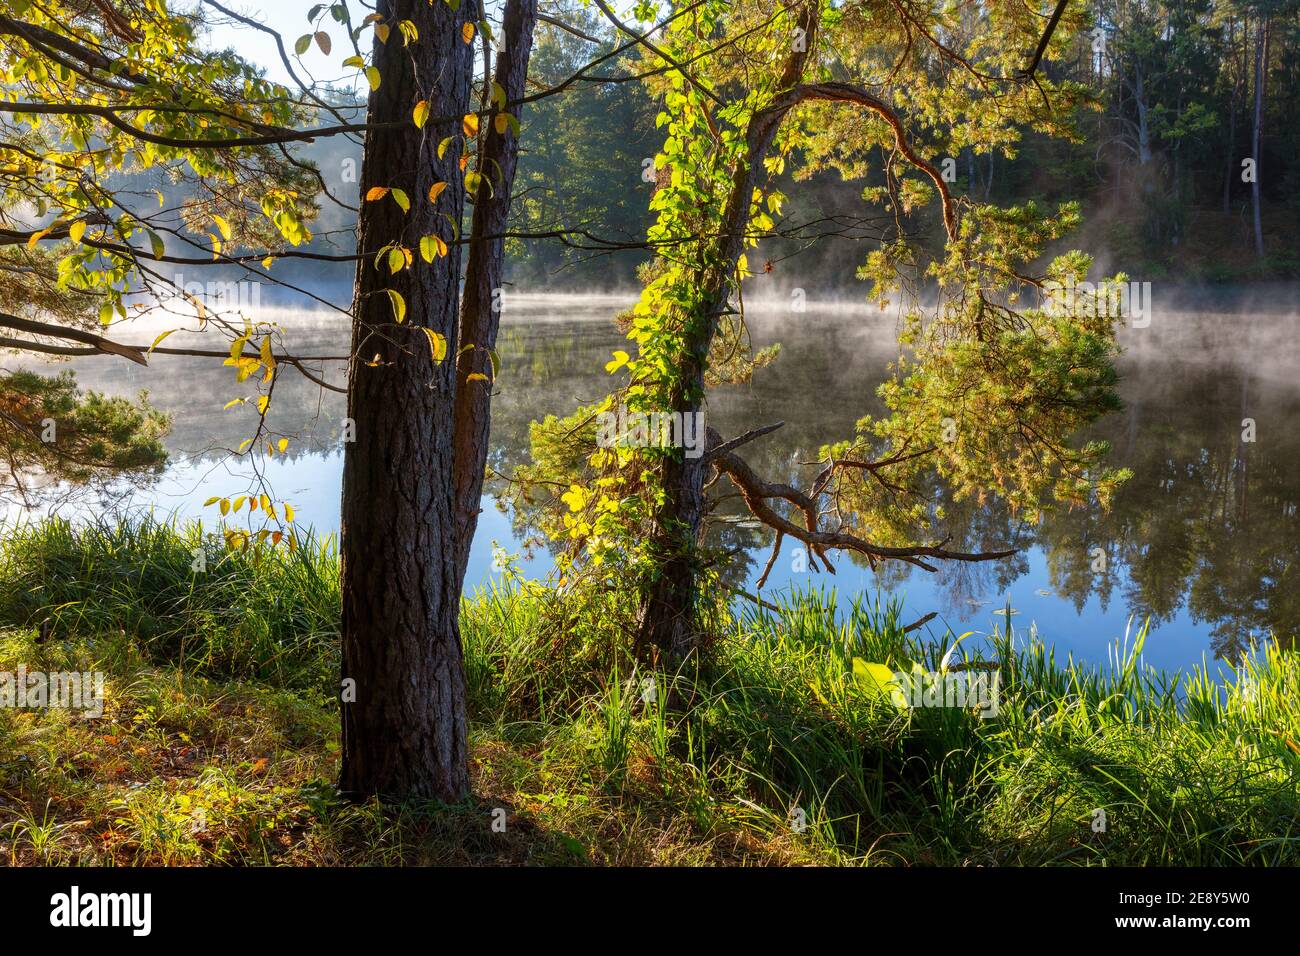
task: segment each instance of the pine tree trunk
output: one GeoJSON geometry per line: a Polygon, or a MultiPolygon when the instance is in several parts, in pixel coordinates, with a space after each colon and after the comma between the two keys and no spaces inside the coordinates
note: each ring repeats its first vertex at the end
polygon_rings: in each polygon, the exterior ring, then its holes
{"type": "MultiPolygon", "coordinates": [[[[656,518],[656,531],[651,544],[657,557],[658,573],[643,596],[637,643],[638,655],[653,649],[663,662],[678,662],[689,656],[699,644],[697,576],[698,548],[703,516],[703,489],[705,468],[700,458],[690,459],[683,456],[666,459],[660,473],[666,500],[656,518]]],[[[681,401],[675,406],[685,414],[699,414],[699,401],[681,401]]],[[[702,384],[704,364],[696,362],[690,375],[702,384]]]]}
{"type": "MultiPolygon", "coordinates": [[[[496,373],[492,356],[499,328],[504,239],[518,159],[518,138],[509,123],[501,133],[493,120],[486,138],[479,168],[487,171],[475,200],[475,212],[470,233],[470,256],[466,271],[457,360],[457,401],[455,425],[458,568],[463,580],[478,519],[485,476],[490,423],[490,401],[496,373]]],[[[502,27],[503,46],[497,60],[494,78],[510,105],[523,97],[536,17],[536,0],[507,0],[502,27]]],[[[507,111],[518,119],[523,106],[509,105],[507,111]]]]}
{"type": "MultiPolygon", "coordinates": [[[[1236,151],[1236,131],[1237,109],[1240,80],[1239,76],[1234,76],[1233,82],[1229,95],[1230,104],[1229,115],[1228,146],[1226,153],[1226,165],[1223,195],[1223,211],[1226,217],[1231,212],[1231,191],[1233,180],[1239,167],[1235,165],[1236,151]]],[[[1231,59],[1235,60],[1235,21],[1230,21],[1228,46],[1231,59]]]]}
{"type": "Polygon", "coordinates": [[[451,243],[448,255],[392,274],[375,266],[373,253],[391,242],[417,249],[420,236],[435,234],[452,243],[452,227],[444,212],[459,222],[464,202],[458,145],[437,156],[438,141],[460,128],[459,118],[469,111],[474,48],[462,40],[461,27],[479,16],[476,3],[465,0],[458,9],[425,0],[380,0],[377,11],[393,29],[386,44],[375,42],[374,61],[381,83],[369,98],[368,123],[395,125],[367,131],[360,189],[363,198],[374,187],[400,187],[410,199],[409,214],[390,196],[360,204],[359,250],[372,253],[358,261],[347,413],[355,428],[355,440],[345,444],[341,536],[342,648],[342,762],[340,788],[353,797],[461,799],[468,791],[465,684],[458,625],[461,578],[458,572],[453,479],[454,361],[435,362],[425,328],[445,338],[448,357],[456,354],[460,246],[451,243]],[[421,130],[410,119],[419,100],[429,102],[431,121],[421,130]],[[404,46],[396,23],[411,20],[419,38],[404,46]],[[407,314],[399,324],[387,289],[402,295],[407,314]],[[431,185],[449,183],[435,207],[427,198],[431,185]],[[438,117],[455,117],[454,124],[435,122],[438,117]]]}
{"type": "Polygon", "coordinates": [[[1269,23],[1266,19],[1259,22],[1256,49],[1255,72],[1255,97],[1253,117],[1252,146],[1254,161],[1254,177],[1251,185],[1254,237],[1257,256],[1262,258],[1265,254],[1262,226],[1261,197],[1262,134],[1264,89],[1267,72],[1269,29],[1269,23]]]}

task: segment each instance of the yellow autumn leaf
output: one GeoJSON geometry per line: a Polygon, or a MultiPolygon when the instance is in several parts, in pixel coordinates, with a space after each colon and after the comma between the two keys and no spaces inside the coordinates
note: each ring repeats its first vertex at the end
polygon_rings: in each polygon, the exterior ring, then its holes
{"type": "Polygon", "coordinates": [[[464,115],[462,122],[462,126],[465,136],[470,137],[476,135],[479,129],[480,122],[477,114],[469,113],[464,115]]]}
{"type": "Polygon", "coordinates": [[[419,245],[421,257],[427,262],[432,263],[435,258],[447,255],[448,249],[447,243],[442,238],[435,235],[429,235],[421,238],[419,245]]]}
{"type": "Polygon", "coordinates": [[[148,352],[152,353],[159,344],[174,332],[177,331],[174,329],[169,329],[158,335],[153,341],[148,352]]]}
{"type": "Polygon", "coordinates": [[[466,44],[472,43],[475,35],[476,29],[473,23],[467,22],[462,26],[461,33],[463,40],[466,44]]]}
{"type": "Polygon", "coordinates": [[[413,119],[417,128],[423,128],[427,120],[430,113],[430,105],[426,100],[421,100],[415,106],[413,112],[413,119]]]}
{"type": "Polygon", "coordinates": [[[261,363],[259,359],[249,358],[239,360],[236,364],[237,368],[236,380],[239,382],[244,382],[256,371],[261,367],[261,363]]]}
{"type": "Polygon", "coordinates": [[[425,328],[422,329],[429,341],[432,359],[436,363],[440,363],[445,359],[447,351],[447,345],[446,338],[439,333],[431,329],[425,328]]]}
{"type": "Polygon", "coordinates": [[[431,203],[435,203],[439,197],[446,188],[448,184],[445,182],[436,182],[430,186],[428,196],[431,203]]]}
{"type": "Polygon", "coordinates": [[[570,490],[561,496],[561,500],[568,505],[571,512],[576,512],[582,509],[586,501],[586,492],[581,486],[574,484],[570,486],[570,490]]]}

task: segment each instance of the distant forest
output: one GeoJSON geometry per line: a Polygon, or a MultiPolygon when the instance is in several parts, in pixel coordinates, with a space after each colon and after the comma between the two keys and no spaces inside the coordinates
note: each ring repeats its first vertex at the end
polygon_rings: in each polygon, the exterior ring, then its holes
{"type": "MultiPolygon", "coordinates": [[[[1022,141],[999,151],[952,156],[957,188],[1001,204],[1082,202],[1085,231],[1070,242],[1098,256],[1098,268],[1146,280],[1223,282],[1300,277],[1300,128],[1300,2],[1105,0],[1097,5],[1094,30],[1077,44],[1072,60],[1045,64],[1053,79],[1071,79],[1091,89],[1097,103],[1075,119],[1080,138],[1073,145],[1025,131],[1022,141]],[[1257,157],[1253,174],[1242,162],[1257,157]]],[[[557,225],[561,208],[602,237],[635,241],[645,235],[652,184],[643,180],[644,163],[657,149],[656,106],[642,83],[624,82],[543,100],[528,107],[519,187],[524,231],[544,231],[557,225]]],[[[514,265],[513,281],[527,287],[633,285],[635,267],[646,253],[595,254],[549,242],[532,242],[514,265]]],[[[881,163],[847,184],[837,171],[819,171],[805,184],[787,184],[786,225],[813,223],[804,232],[837,231],[833,219],[847,215],[878,220],[884,211],[863,198],[864,188],[880,186],[881,163]]],[[[867,250],[851,238],[819,247],[816,263],[797,256],[798,240],[773,240],[764,246],[778,284],[847,292],[867,250]]],[[[541,23],[532,69],[538,85],[552,85],[572,74],[592,55],[592,43],[541,23]]],[[[613,46],[598,17],[575,3],[564,18],[613,46]]]]}
{"type": "MultiPolygon", "coordinates": [[[[1090,90],[1094,105],[1073,118],[1074,143],[1023,130],[1020,139],[997,149],[931,157],[951,175],[955,191],[1003,205],[1081,203],[1085,226],[1062,246],[1092,253],[1098,274],[1125,271],[1130,278],[1191,285],[1300,278],[1300,75],[1300,0],[1100,0],[1092,31],[1078,38],[1070,59],[1041,66],[1053,80],[1071,80],[1090,90]]],[[[582,292],[627,291],[639,286],[635,270],[651,257],[644,247],[655,170],[646,173],[663,139],[655,121],[660,108],[645,83],[626,78],[622,82],[573,83],[566,92],[529,102],[521,112],[524,128],[512,232],[536,234],[578,227],[591,236],[511,240],[507,280],[517,289],[582,292]],[[582,248],[624,243],[634,248],[582,248]]],[[[783,234],[760,245],[755,294],[780,293],[799,286],[815,299],[861,294],[854,275],[882,231],[894,226],[894,212],[872,196],[883,184],[883,161],[843,171],[797,164],[808,181],[780,185],[789,200],[775,229],[783,234]],[[813,237],[829,233],[842,240],[818,243],[816,255],[799,255],[813,237]]],[[[568,0],[564,21],[579,25],[585,37],[540,22],[529,74],[536,90],[554,86],[618,43],[608,25],[594,10],[568,0]]],[[[333,208],[317,226],[317,246],[349,247],[352,226],[333,208]]],[[[650,68],[635,53],[613,55],[598,77],[634,77],[650,68]]],[[[314,154],[327,180],[345,162],[338,143],[314,154]]],[[[351,284],[351,268],[301,269],[319,280],[351,284]]],[[[917,141],[946,139],[947,130],[912,130],[917,141]]]]}

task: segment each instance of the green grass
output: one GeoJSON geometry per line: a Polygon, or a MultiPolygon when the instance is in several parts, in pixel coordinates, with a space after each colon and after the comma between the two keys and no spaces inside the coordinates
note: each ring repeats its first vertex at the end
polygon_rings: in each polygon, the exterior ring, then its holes
{"type": "Polygon", "coordinates": [[[993,644],[1002,695],[996,719],[955,707],[902,708],[853,676],[853,660],[937,670],[952,638],[929,644],[903,633],[896,606],[860,601],[839,609],[833,593],[808,592],[783,600],[778,611],[745,607],[723,624],[703,665],[686,673],[652,673],[626,655],[634,619],[625,594],[568,594],[513,579],[465,600],[461,618],[470,693],[472,798],[458,806],[347,804],[336,797],[337,558],[326,544],[260,556],[229,555],[193,527],[43,524],[7,529],[0,539],[0,669],[103,670],[109,674],[105,716],[92,721],[61,711],[0,710],[0,860],[16,863],[160,864],[557,863],[620,864],[1229,864],[1275,865],[1300,863],[1300,654],[1269,644],[1222,684],[1202,672],[1181,680],[1140,666],[1141,631],[1107,668],[1060,662],[1032,635],[1000,633],[993,644]],[[48,620],[53,637],[38,645],[35,630],[48,620]],[[204,549],[206,570],[193,571],[195,548],[204,549]],[[493,830],[494,812],[504,810],[506,831],[493,830]]]}
{"type": "Polygon", "coordinates": [[[311,540],[296,552],[228,552],[220,536],[203,532],[198,525],[177,526],[149,520],[123,524],[100,523],[75,526],[61,519],[4,528],[0,533],[0,622],[35,627],[48,620],[57,636],[100,636],[124,632],[152,659],[195,670],[292,689],[320,689],[338,673],[331,659],[337,641],[338,593],[337,558],[330,543],[311,540]]]}

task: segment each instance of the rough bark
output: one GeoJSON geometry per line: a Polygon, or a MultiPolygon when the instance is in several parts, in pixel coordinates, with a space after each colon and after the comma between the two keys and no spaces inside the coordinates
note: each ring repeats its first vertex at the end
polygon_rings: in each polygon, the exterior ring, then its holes
{"type": "MultiPolygon", "coordinates": [[[[503,234],[507,224],[517,164],[518,140],[510,125],[499,133],[492,118],[479,165],[486,175],[475,200],[460,322],[460,347],[457,357],[457,401],[455,413],[457,560],[462,580],[466,570],[471,543],[476,529],[487,461],[491,395],[496,372],[491,358],[498,332],[503,260],[503,234]]],[[[508,0],[503,18],[503,48],[497,58],[494,79],[504,92],[509,112],[518,118],[523,104],[515,105],[524,95],[536,16],[536,0],[508,0]]]]}
{"type": "MultiPolygon", "coordinates": [[[[341,533],[343,688],[341,790],[355,797],[461,799],[468,791],[464,674],[457,619],[461,585],[456,558],[453,479],[454,363],[434,361],[425,328],[445,337],[449,355],[456,355],[459,247],[451,244],[448,256],[391,275],[367,257],[357,267],[348,408],[356,439],[345,445],[341,533]],[[398,325],[387,289],[398,291],[408,307],[404,322],[398,325]]],[[[437,233],[450,243],[453,229],[444,212],[460,221],[464,200],[457,147],[438,159],[437,144],[453,129],[431,123],[419,130],[410,120],[415,103],[427,99],[432,117],[458,117],[470,111],[473,47],[462,40],[461,25],[479,17],[478,4],[465,0],[458,9],[425,0],[380,0],[377,10],[388,24],[408,19],[418,28],[418,40],[405,47],[396,29],[373,52],[381,82],[368,101],[368,123],[397,125],[368,130],[360,183],[363,198],[373,186],[399,187],[412,199],[408,214],[390,197],[361,204],[358,248],[374,251],[392,242],[417,249],[420,236],[437,233]],[[450,183],[435,207],[426,200],[430,186],[439,181],[450,183]]]]}

